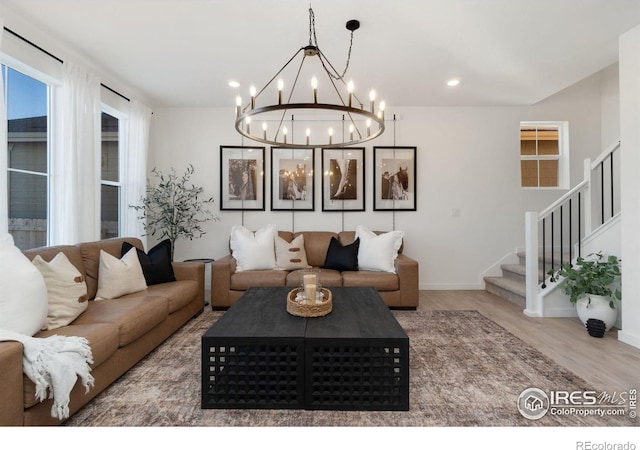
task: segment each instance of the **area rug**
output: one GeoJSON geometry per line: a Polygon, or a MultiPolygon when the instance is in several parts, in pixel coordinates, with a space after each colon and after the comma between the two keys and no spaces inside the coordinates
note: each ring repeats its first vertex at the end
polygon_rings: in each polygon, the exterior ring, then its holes
{"type": "Polygon", "coordinates": [[[536,421],[523,417],[517,408],[518,396],[526,389],[534,387],[547,392],[554,390],[581,391],[591,389],[584,380],[558,365],[544,355],[477,311],[418,310],[392,312],[410,338],[410,410],[401,412],[272,410],[204,410],[200,408],[201,382],[201,336],[223,313],[208,310],[188,323],[164,343],[66,422],[66,426],[191,426],[230,427],[240,426],[277,427],[297,427],[318,426],[353,427],[408,426],[412,427],[485,426],[634,426],[627,417],[603,417],[571,415],[560,416],[548,414],[536,421]]]}

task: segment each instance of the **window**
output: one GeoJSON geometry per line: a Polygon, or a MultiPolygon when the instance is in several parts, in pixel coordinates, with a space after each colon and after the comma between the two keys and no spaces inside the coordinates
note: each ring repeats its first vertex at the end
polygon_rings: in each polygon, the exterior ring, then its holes
{"type": "Polygon", "coordinates": [[[49,85],[2,64],[2,74],[4,83],[8,126],[8,151],[7,160],[9,232],[13,237],[16,246],[22,250],[47,245],[48,239],[49,149],[49,129],[48,122],[49,100],[49,85]]]}
{"type": "Polygon", "coordinates": [[[520,150],[521,186],[527,188],[568,188],[568,122],[522,122],[520,128],[520,150]]]}
{"type": "Polygon", "coordinates": [[[120,161],[120,120],[112,115],[103,111],[101,117],[101,239],[116,237],[120,235],[121,186],[120,161]]]}

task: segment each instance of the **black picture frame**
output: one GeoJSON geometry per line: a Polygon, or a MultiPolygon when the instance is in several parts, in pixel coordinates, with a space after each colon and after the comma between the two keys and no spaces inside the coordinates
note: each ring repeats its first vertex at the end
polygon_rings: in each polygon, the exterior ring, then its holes
{"type": "Polygon", "coordinates": [[[375,146],[373,150],[374,163],[373,178],[374,211],[417,211],[417,172],[416,168],[417,146],[395,146],[391,147],[375,146]]]}
{"type": "Polygon", "coordinates": [[[303,149],[276,147],[271,147],[271,211],[314,211],[314,197],[315,149],[303,149]]]}
{"type": "Polygon", "coordinates": [[[322,148],[322,211],[365,211],[365,147],[341,147],[339,148],[322,148]]]}
{"type": "Polygon", "coordinates": [[[265,147],[247,146],[220,146],[220,210],[232,211],[237,210],[265,210],[265,188],[264,169],[265,147]]]}

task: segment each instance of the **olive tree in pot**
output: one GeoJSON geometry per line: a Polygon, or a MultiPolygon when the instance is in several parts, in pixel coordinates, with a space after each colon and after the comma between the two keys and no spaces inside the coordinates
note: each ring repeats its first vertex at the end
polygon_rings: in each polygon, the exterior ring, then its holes
{"type": "Polygon", "coordinates": [[[194,172],[194,166],[189,164],[184,174],[178,177],[173,166],[167,175],[155,168],[151,171],[157,180],[157,185],[147,181],[146,196],[141,198],[142,205],[128,205],[139,212],[138,218],[143,221],[145,235],[158,235],[159,239],[168,238],[171,243],[171,259],[174,257],[175,242],[180,238],[187,238],[191,240],[201,237],[206,232],[201,228],[202,224],[211,220],[220,220],[208,207],[214,202],[213,198],[202,198],[204,188],[195,186],[190,180],[191,176],[194,172]]]}
{"type": "Polygon", "coordinates": [[[560,282],[562,290],[568,295],[571,302],[576,304],[578,317],[586,326],[588,318],[602,320],[608,330],[614,325],[617,319],[617,302],[623,298],[617,282],[621,276],[620,261],[617,257],[612,255],[606,256],[599,252],[590,255],[586,258],[578,257],[575,264],[565,263],[558,271],[550,270],[548,273],[552,282],[560,282]]]}

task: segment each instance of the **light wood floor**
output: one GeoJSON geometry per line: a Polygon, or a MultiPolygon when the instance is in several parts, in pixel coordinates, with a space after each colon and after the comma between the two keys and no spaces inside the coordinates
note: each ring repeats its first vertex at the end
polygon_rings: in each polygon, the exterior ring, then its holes
{"type": "Polygon", "coordinates": [[[450,310],[469,309],[478,311],[540,351],[548,357],[584,379],[596,390],[609,392],[640,388],[640,349],[634,347],[617,340],[617,331],[613,329],[606,333],[603,338],[595,338],[590,336],[577,318],[532,318],[525,315],[521,307],[488,292],[479,290],[467,291],[426,291],[420,291],[420,308],[435,310],[450,310]]]}

